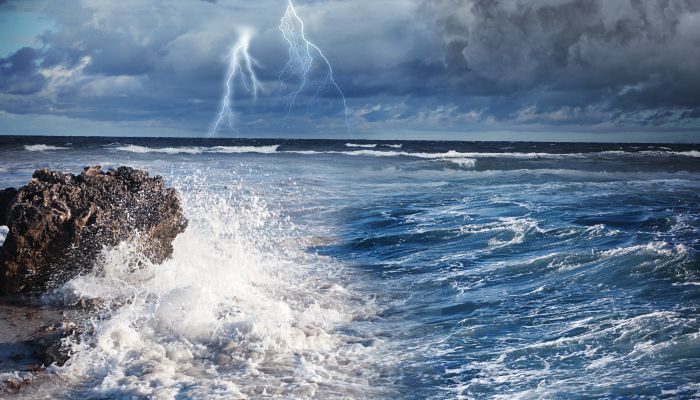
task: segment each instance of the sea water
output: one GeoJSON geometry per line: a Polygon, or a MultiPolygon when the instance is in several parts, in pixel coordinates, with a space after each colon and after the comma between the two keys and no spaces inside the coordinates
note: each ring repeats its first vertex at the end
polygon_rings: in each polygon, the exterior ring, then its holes
{"type": "MultiPolygon", "coordinates": [[[[34,170],[43,167],[76,173],[86,165],[133,166],[161,176],[179,190],[190,226],[175,240],[173,256],[161,265],[151,265],[126,243],[104,250],[104,259],[92,273],[76,278],[42,297],[42,303],[60,306],[98,297],[106,306],[80,323],[82,334],[68,341],[73,353],[68,363],[40,372],[2,370],[1,380],[23,379],[31,382],[13,398],[320,398],[456,399],[460,398],[686,398],[700,396],[700,147],[692,145],[290,140],[0,137],[0,187],[25,185],[34,170]]],[[[7,231],[0,227],[0,242],[7,231]]]]}

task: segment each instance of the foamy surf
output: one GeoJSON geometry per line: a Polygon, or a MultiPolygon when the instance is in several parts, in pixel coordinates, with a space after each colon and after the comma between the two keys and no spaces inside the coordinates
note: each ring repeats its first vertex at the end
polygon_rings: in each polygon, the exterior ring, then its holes
{"type": "MultiPolygon", "coordinates": [[[[483,159],[492,159],[496,158],[529,160],[534,159],[544,159],[555,160],[596,158],[607,159],[612,159],[624,157],[700,157],[700,152],[694,150],[688,151],[645,150],[639,151],[630,151],[614,150],[585,153],[512,152],[470,152],[451,150],[441,152],[401,151],[403,144],[379,144],[345,143],[344,146],[355,150],[289,150],[278,144],[254,146],[186,146],[153,147],[130,144],[109,146],[112,150],[142,154],[159,153],[172,155],[179,154],[236,154],[249,153],[272,154],[276,153],[309,155],[316,154],[337,154],[349,156],[392,157],[410,157],[426,159],[452,159],[454,163],[467,167],[468,161],[461,162],[454,160],[483,159]]],[[[39,151],[67,149],[63,147],[41,145],[25,146],[28,151],[39,151]]]]}
{"type": "Polygon", "coordinates": [[[448,161],[461,167],[466,168],[474,168],[476,165],[477,160],[472,158],[447,158],[448,161]]]}
{"type": "Polygon", "coordinates": [[[212,147],[198,146],[163,147],[149,147],[130,144],[131,145],[117,146],[112,147],[113,150],[127,152],[144,154],[148,153],[181,154],[191,154],[214,153],[228,154],[243,153],[259,153],[268,154],[277,152],[278,145],[260,146],[216,146],[212,147]]]}
{"type": "MultiPolygon", "coordinates": [[[[492,159],[496,158],[511,159],[540,159],[557,160],[594,158],[611,159],[627,157],[632,158],[671,157],[675,156],[686,157],[700,157],[700,152],[696,151],[608,151],[584,153],[557,153],[535,152],[467,152],[452,150],[441,152],[417,152],[386,150],[376,150],[375,146],[363,145],[349,146],[350,147],[365,147],[364,149],[347,151],[335,150],[322,151],[318,150],[281,150],[282,153],[293,153],[309,155],[314,154],[339,154],[353,156],[396,157],[402,156],[429,159],[436,159],[440,158],[449,159],[492,159]]],[[[386,145],[384,146],[400,149],[403,145],[386,145]]]]}
{"type": "Polygon", "coordinates": [[[377,144],[360,144],[350,143],[346,143],[344,146],[354,148],[352,147],[359,148],[373,148],[377,147],[377,144]]]}
{"type": "MultiPolygon", "coordinates": [[[[136,254],[127,242],[106,252],[102,269],[72,281],[45,301],[65,312],[78,298],[105,298],[105,307],[84,324],[83,336],[72,342],[75,353],[67,365],[36,372],[0,365],[0,380],[18,383],[19,398],[431,398],[625,398],[634,393],[651,397],[693,398],[699,396],[697,359],[700,327],[694,299],[700,298],[698,259],[698,166],[695,145],[635,145],[402,141],[400,149],[386,146],[399,142],[266,139],[148,139],[72,138],[71,150],[29,154],[14,137],[2,145],[0,176],[9,187],[27,183],[34,169],[45,166],[78,172],[87,162],[137,166],[164,177],[181,191],[191,226],[176,240],[174,257],[163,264],[132,268],[136,254]],[[128,144],[142,146],[142,153],[114,150],[128,144]],[[346,143],[377,144],[374,148],[348,147],[346,143]]],[[[38,140],[46,145],[67,146],[66,138],[38,140]]],[[[6,332],[16,334],[16,327],[6,324],[6,332]]],[[[12,322],[24,323],[24,311],[12,322]]]]}
{"type": "Polygon", "coordinates": [[[36,144],[34,145],[25,145],[24,148],[26,151],[35,152],[53,151],[56,150],[64,150],[69,149],[69,147],[61,146],[57,146],[42,144],[36,144]]]}
{"type": "Polygon", "coordinates": [[[101,298],[107,304],[102,314],[85,323],[86,334],[72,343],[74,355],[65,366],[55,368],[54,372],[69,384],[82,385],[89,381],[88,396],[97,397],[201,398],[308,397],[326,398],[369,397],[381,394],[382,390],[376,387],[379,341],[373,340],[374,346],[360,345],[369,339],[341,333],[339,327],[375,314],[377,308],[369,301],[358,302],[357,297],[339,281],[343,266],[332,260],[304,252],[304,239],[295,237],[292,227],[280,213],[271,211],[264,201],[234,181],[229,192],[213,194],[195,190],[207,183],[189,179],[180,184],[190,225],[175,241],[173,258],[160,265],[150,265],[146,260],[138,259],[145,266],[133,271],[136,254],[128,243],[106,251],[104,264],[98,271],[72,280],[58,291],[53,298],[70,303],[80,298],[101,298]]]}

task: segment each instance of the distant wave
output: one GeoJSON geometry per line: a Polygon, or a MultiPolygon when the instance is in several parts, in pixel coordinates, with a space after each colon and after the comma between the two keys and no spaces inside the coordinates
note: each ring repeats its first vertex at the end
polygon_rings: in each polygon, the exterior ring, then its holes
{"type": "Polygon", "coordinates": [[[629,157],[650,156],[677,156],[700,157],[700,151],[693,150],[681,152],[661,151],[641,151],[637,152],[619,151],[609,151],[582,153],[567,153],[523,152],[459,152],[454,150],[438,153],[395,151],[388,151],[364,149],[363,150],[341,151],[335,151],[331,150],[327,151],[306,150],[292,151],[281,151],[286,153],[309,154],[341,154],[355,156],[369,156],[384,157],[401,156],[431,159],[446,158],[461,158],[465,159],[476,158],[502,158],[535,159],[539,158],[548,159],[557,159],[603,157],[607,158],[621,156],[629,157]]]}
{"type": "Polygon", "coordinates": [[[125,146],[121,146],[113,147],[114,150],[136,153],[155,153],[178,154],[191,154],[214,153],[232,154],[235,153],[275,153],[280,145],[260,146],[226,146],[204,147],[189,146],[177,147],[167,147],[157,148],[134,145],[127,145],[125,146]]]}
{"type": "MultiPolygon", "coordinates": [[[[584,158],[599,157],[604,158],[621,157],[672,156],[700,157],[700,151],[695,150],[687,151],[662,151],[656,150],[633,152],[617,150],[585,153],[556,153],[534,152],[462,152],[451,150],[444,152],[414,152],[394,150],[378,150],[376,146],[384,146],[399,150],[403,144],[367,144],[345,143],[346,147],[358,149],[354,150],[279,150],[280,145],[248,146],[212,146],[149,147],[131,144],[127,145],[118,145],[110,148],[115,150],[136,153],[194,154],[211,153],[231,154],[246,153],[261,153],[265,154],[278,153],[288,153],[309,155],[318,154],[339,154],[353,156],[395,157],[399,156],[429,159],[444,159],[449,160],[464,167],[472,167],[477,158],[551,159],[584,158]]],[[[30,151],[37,151],[67,149],[64,147],[60,147],[41,145],[33,145],[24,147],[30,151]]]]}
{"type": "Polygon", "coordinates": [[[402,156],[431,159],[446,158],[463,158],[486,157],[505,157],[528,158],[534,158],[540,155],[544,157],[549,156],[557,156],[556,154],[546,153],[489,153],[467,152],[458,152],[454,150],[450,150],[446,152],[437,153],[417,152],[395,151],[386,151],[362,149],[364,150],[342,151],[322,151],[310,150],[288,151],[281,151],[285,153],[309,154],[339,154],[355,156],[395,157],[396,156],[402,156]]]}
{"type": "Polygon", "coordinates": [[[345,143],[346,148],[347,147],[354,148],[375,148],[379,146],[384,147],[394,148],[397,149],[402,148],[403,144],[365,144],[349,143],[345,143]]]}
{"type": "Polygon", "coordinates": [[[678,152],[674,152],[674,154],[686,156],[695,157],[700,157],[700,151],[696,150],[690,150],[692,151],[678,152]]]}
{"type": "Polygon", "coordinates": [[[27,151],[45,151],[58,150],[62,150],[69,149],[69,147],[54,146],[42,144],[37,144],[35,145],[25,145],[24,148],[27,151]]]}
{"type": "Polygon", "coordinates": [[[135,153],[155,153],[178,154],[182,153],[193,154],[201,154],[202,150],[198,147],[172,147],[154,148],[142,146],[134,145],[127,145],[125,146],[119,146],[112,148],[115,150],[130,152],[135,153]]]}
{"type": "Polygon", "coordinates": [[[465,168],[474,168],[477,160],[472,158],[450,158],[446,160],[465,168]]]}
{"type": "Polygon", "coordinates": [[[262,153],[266,154],[273,153],[277,152],[279,145],[271,145],[267,146],[218,146],[205,150],[206,152],[219,153],[262,153]]]}

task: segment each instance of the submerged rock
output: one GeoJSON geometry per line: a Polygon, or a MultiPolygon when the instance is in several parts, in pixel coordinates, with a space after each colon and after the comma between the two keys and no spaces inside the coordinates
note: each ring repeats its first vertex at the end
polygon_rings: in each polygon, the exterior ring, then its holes
{"type": "Polygon", "coordinates": [[[110,247],[127,240],[135,241],[146,257],[153,262],[160,263],[172,254],[172,242],[179,233],[183,232],[187,225],[176,190],[166,187],[161,176],[151,177],[146,172],[126,167],[105,171],[97,167],[86,167],[80,175],[67,174],[46,169],[36,170],[29,184],[16,190],[8,189],[0,193],[0,225],[7,224],[9,231],[0,252],[0,293],[14,293],[45,289],[62,283],[79,274],[90,270],[104,247],[110,247]]]}

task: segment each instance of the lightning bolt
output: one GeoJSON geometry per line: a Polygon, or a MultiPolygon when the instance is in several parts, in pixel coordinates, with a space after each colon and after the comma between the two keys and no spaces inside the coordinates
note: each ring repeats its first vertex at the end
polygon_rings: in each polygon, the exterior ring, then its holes
{"type": "Polygon", "coordinates": [[[285,15],[281,19],[279,27],[283,37],[289,46],[289,59],[280,75],[280,81],[284,81],[284,76],[295,76],[299,81],[299,87],[292,92],[288,110],[285,121],[289,116],[298,97],[304,90],[309,82],[309,75],[316,59],[325,71],[325,75],[316,88],[315,97],[318,97],[322,89],[329,86],[335,89],[342,99],[344,110],[344,118],[346,129],[350,134],[349,121],[349,111],[344,93],[333,77],[333,70],[330,62],[319,47],[305,37],[304,22],[298,15],[291,0],[289,0],[285,15]]]}
{"type": "Polygon", "coordinates": [[[251,35],[249,31],[245,30],[241,32],[238,40],[230,52],[229,67],[219,114],[209,133],[209,137],[214,135],[222,122],[227,119],[229,127],[233,130],[233,125],[234,113],[232,107],[232,103],[234,96],[234,86],[237,78],[240,77],[240,81],[243,87],[247,92],[251,93],[254,99],[257,99],[258,91],[263,88],[255,73],[254,66],[258,64],[248,52],[251,35]]]}

